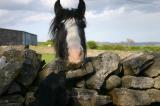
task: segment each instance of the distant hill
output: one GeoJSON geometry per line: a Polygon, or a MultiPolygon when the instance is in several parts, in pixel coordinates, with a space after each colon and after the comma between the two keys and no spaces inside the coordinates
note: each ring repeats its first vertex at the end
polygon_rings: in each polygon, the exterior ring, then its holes
{"type": "Polygon", "coordinates": [[[140,43],[135,43],[135,45],[140,46],[152,45],[156,46],[160,46],[160,42],[138,42],[140,43]]]}
{"type": "MultiPolygon", "coordinates": [[[[131,45],[138,46],[160,46],[160,42],[136,42],[133,44],[131,45]]],[[[113,43],[109,42],[96,42],[100,45],[113,45],[111,44],[117,45],[115,44],[120,45],[128,45],[128,43],[126,42],[113,43]]]]}

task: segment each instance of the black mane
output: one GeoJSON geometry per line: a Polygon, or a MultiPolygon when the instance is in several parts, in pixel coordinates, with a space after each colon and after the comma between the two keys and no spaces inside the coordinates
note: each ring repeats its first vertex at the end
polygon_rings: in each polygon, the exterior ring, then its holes
{"type": "Polygon", "coordinates": [[[62,59],[66,59],[68,54],[67,53],[67,45],[65,39],[66,39],[67,31],[65,29],[64,22],[68,19],[74,18],[75,19],[79,29],[79,33],[81,40],[81,44],[84,50],[84,54],[86,55],[86,41],[84,29],[85,29],[86,25],[85,12],[86,8],[85,4],[83,0],[79,0],[79,4],[77,9],[73,9],[71,10],[62,8],[61,3],[60,5],[60,0],[57,0],[56,4],[55,2],[55,7],[54,9],[55,13],[55,17],[52,22],[50,29],[50,32],[54,40],[55,48],[56,52],[56,56],[62,59]]]}

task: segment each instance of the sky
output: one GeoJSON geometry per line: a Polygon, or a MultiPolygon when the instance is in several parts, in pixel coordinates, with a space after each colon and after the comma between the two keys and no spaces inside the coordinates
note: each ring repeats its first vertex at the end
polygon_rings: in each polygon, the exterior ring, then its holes
{"type": "MultiPolygon", "coordinates": [[[[100,42],[117,42],[126,41],[128,38],[133,40],[136,42],[160,42],[160,0],[85,0],[87,8],[86,15],[87,22],[86,35],[87,40],[94,40],[100,42]]],[[[53,8],[56,0],[0,0],[0,28],[4,28],[20,30],[30,32],[38,35],[38,41],[45,41],[51,38],[48,33],[51,20],[54,18],[54,13],[53,8]]]]}

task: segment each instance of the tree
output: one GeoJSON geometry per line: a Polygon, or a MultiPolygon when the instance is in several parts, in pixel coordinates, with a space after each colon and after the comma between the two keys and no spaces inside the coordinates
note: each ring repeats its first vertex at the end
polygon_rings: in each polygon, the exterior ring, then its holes
{"type": "Polygon", "coordinates": [[[127,40],[127,44],[128,46],[132,46],[135,45],[135,41],[131,39],[128,38],[127,40]]]}
{"type": "Polygon", "coordinates": [[[87,44],[90,49],[96,49],[98,47],[96,42],[94,41],[88,41],[87,44]]]}

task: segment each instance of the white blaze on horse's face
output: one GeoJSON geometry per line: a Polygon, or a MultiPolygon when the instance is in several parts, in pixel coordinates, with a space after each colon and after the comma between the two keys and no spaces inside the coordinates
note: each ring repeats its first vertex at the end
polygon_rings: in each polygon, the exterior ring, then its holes
{"type": "Polygon", "coordinates": [[[68,49],[68,59],[69,63],[73,64],[77,64],[82,62],[84,58],[83,47],[81,45],[81,41],[79,33],[78,27],[76,23],[76,20],[73,18],[69,19],[65,22],[65,28],[67,32],[66,40],[68,49]]]}

